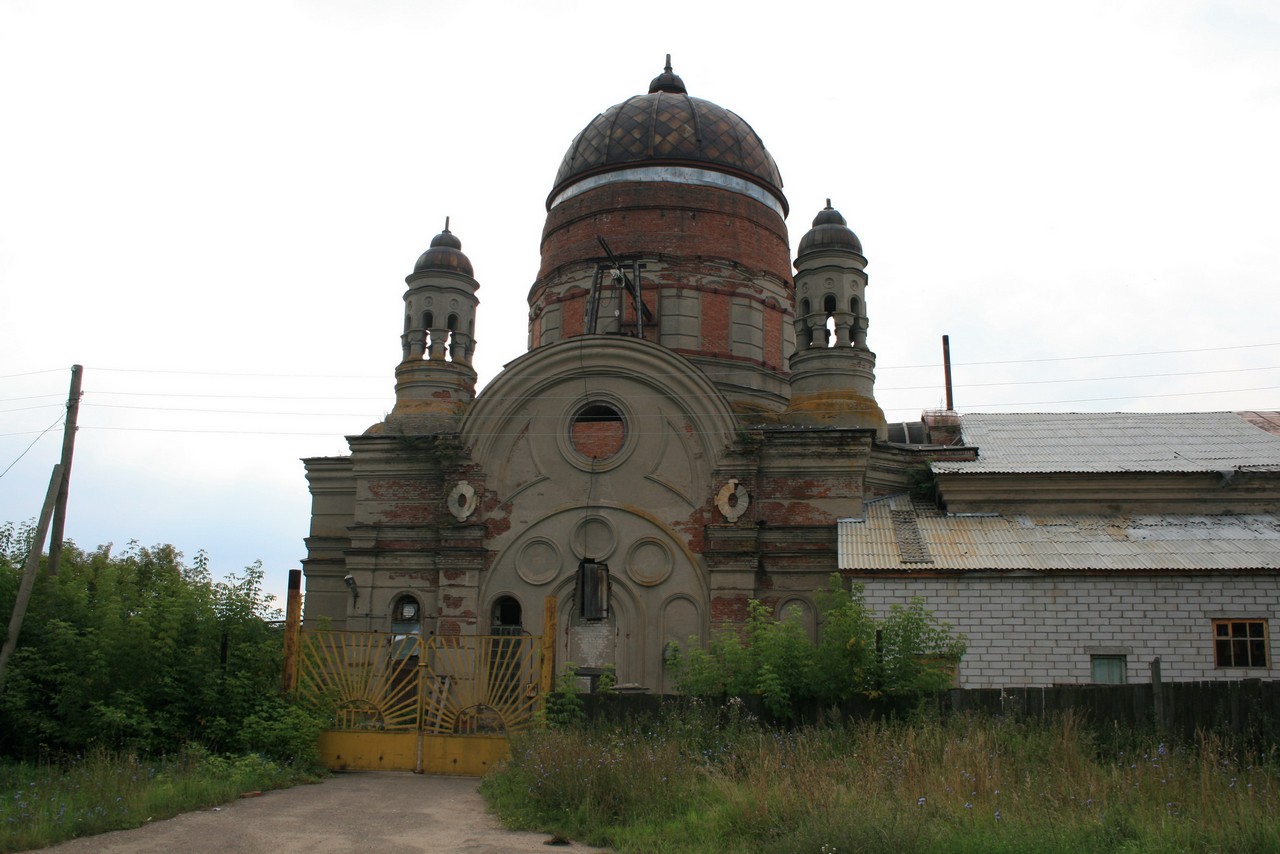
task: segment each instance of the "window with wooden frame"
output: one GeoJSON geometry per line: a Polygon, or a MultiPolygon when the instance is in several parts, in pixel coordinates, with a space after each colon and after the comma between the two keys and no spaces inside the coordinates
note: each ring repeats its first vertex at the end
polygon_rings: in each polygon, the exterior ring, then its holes
{"type": "Polygon", "coordinates": [[[1266,621],[1261,619],[1223,619],[1213,621],[1213,627],[1215,650],[1215,666],[1219,668],[1268,668],[1268,635],[1266,621]]]}

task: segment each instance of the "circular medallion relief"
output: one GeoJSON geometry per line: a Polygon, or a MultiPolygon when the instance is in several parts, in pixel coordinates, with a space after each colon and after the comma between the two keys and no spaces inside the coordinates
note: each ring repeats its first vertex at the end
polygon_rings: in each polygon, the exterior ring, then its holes
{"type": "Polygon", "coordinates": [[[617,545],[617,536],[613,524],[603,516],[591,516],[581,521],[575,527],[570,540],[576,557],[602,561],[612,554],[617,545]]]}
{"type": "Polygon", "coordinates": [[[521,547],[516,557],[516,572],[528,584],[539,585],[547,583],[558,577],[562,562],[562,557],[559,547],[549,539],[538,537],[530,540],[521,547]]]}
{"type": "Polygon", "coordinates": [[[639,584],[646,586],[654,586],[663,582],[670,576],[674,563],[672,553],[665,544],[658,540],[646,538],[636,541],[629,550],[626,558],[625,569],[630,578],[639,584]]]}
{"type": "Polygon", "coordinates": [[[730,479],[721,489],[718,493],[715,500],[716,506],[729,522],[736,522],[745,513],[749,506],[750,500],[747,490],[735,479],[730,479]]]}
{"type": "Polygon", "coordinates": [[[476,508],[478,502],[475,490],[471,485],[464,481],[460,481],[450,492],[447,501],[450,512],[460,521],[465,521],[476,508]]]}

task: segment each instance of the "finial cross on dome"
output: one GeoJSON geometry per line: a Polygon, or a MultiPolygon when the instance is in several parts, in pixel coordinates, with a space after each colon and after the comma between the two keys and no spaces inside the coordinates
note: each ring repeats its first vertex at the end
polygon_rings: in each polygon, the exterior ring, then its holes
{"type": "Polygon", "coordinates": [[[667,53],[666,62],[663,73],[651,81],[649,89],[650,94],[661,92],[673,94],[687,94],[687,90],[681,78],[673,73],[671,61],[671,54],[667,53]]]}

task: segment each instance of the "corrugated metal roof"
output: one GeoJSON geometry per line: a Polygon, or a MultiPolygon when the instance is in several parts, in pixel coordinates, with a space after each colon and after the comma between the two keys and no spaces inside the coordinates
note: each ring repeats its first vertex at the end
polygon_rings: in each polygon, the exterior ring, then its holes
{"type": "Polygon", "coordinates": [[[923,513],[915,514],[921,543],[900,545],[894,531],[902,529],[901,514],[912,506],[904,496],[866,503],[863,520],[841,520],[838,524],[839,567],[843,570],[951,571],[958,570],[1169,570],[1186,571],[1207,570],[1280,569],[1280,518],[1275,515],[1044,516],[1016,515],[952,516],[923,513]],[[921,546],[930,559],[926,564],[919,561],[921,546]]]}
{"type": "Polygon", "coordinates": [[[1232,412],[1212,413],[1112,413],[974,414],[961,416],[964,444],[979,446],[978,460],[965,462],[939,461],[932,466],[939,473],[1016,472],[1186,472],[1225,471],[1241,468],[1280,470],[1280,437],[1264,431],[1232,412]]]}

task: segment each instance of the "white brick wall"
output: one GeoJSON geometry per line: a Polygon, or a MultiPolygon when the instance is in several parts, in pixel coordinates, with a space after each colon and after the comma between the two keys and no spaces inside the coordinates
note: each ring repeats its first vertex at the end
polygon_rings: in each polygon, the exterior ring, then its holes
{"type": "Polygon", "coordinates": [[[1277,678],[1275,631],[1280,628],[1280,578],[1275,575],[1126,577],[1014,575],[970,575],[952,578],[862,578],[867,605],[880,614],[914,596],[922,596],[928,609],[967,637],[968,649],[959,667],[959,687],[970,688],[1091,682],[1090,650],[1122,647],[1127,655],[1128,682],[1150,681],[1149,663],[1159,655],[1165,682],[1208,679],[1277,678]],[[1211,620],[1225,617],[1266,618],[1269,645],[1267,669],[1215,668],[1211,620]]]}

